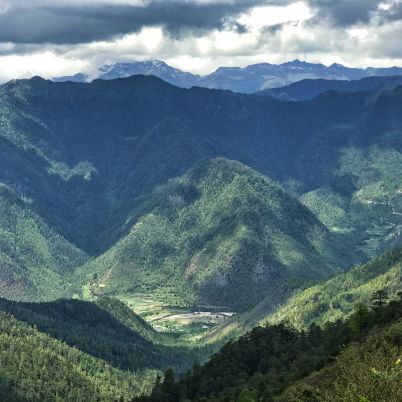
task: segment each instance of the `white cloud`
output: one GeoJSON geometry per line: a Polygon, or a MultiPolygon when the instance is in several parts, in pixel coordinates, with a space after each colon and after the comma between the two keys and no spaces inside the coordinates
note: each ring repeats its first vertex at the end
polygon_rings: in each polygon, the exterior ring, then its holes
{"type": "Polygon", "coordinates": [[[253,8],[250,12],[243,15],[238,19],[239,23],[244,24],[252,30],[258,30],[264,27],[277,25],[292,21],[305,21],[313,16],[313,12],[307,4],[301,1],[284,6],[261,6],[253,8]]]}
{"type": "MultiPolygon", "coordinates": [[[[138,32],[111,39],[84,44],[68,45],[39,45],[24,47],[10,43],[0,44],[0,80],[38,75],[50,77],[81,72],[93,73],[99,65],[123,61],[155,59],[161,59],[176,67],[196,73],[206,74],[220,66],[243,66],[264,61],[274,63],[282,62],[297,58],[328,64],[335,62],[353,66],[375,66],[402,65],[402,50],[400,43],[402,36],[402,22],[398,20],[383,24],[379,14],[373,14],[369,22],[359,22],[349,27],[340,27],[325,20],[313,19],[316,8],[311,8],[306,0],[280,6],[258,6],[227,23],[222,29],[212,28],[200,34],[189,31],[184,35],[172,37],[161,27],[144,27],[138,32]],[[245,26],[245,30],[239,29],[236,23],[245,26]]],[[[390,1],[384,1],[380,6],[378,13],[389,10],[390,1]]],[[[137,0],[108,0],[107,3],[137,3],[137,0]]],[[[87,4],[100,2],[100,0],[84,0],[87,4]]],[[[37,0],[38,4],[50,3],[50,0],[37,0]]],[[[10,1],[0,0],[0,8],[10,1]]],[[[217,2],[214,0],[198,0],[198,2],[217,2]]],[[[24,4],[29,2],[21,0],[12,0],[24,4]]],[[[79,4],[83,4],[83,0],[72,0],[79,4]]],[[[64,0],[56,3],[65,4],[64,0]]],[[[392,0],[395,6],[397,0],[392,0]]]]}
{"type": "Polygon", "coordinates": [[[0,80],[5,81],[14,78],[24,78],[39,75],[46,77],[50,77],[69,74],[73,71],[79,71],[88,67],[86,62],[78,60],[71,59],[57,55],[50,51],[45,51],[34,54],[24,55],[8,55],[0,57],[0,80]]]}

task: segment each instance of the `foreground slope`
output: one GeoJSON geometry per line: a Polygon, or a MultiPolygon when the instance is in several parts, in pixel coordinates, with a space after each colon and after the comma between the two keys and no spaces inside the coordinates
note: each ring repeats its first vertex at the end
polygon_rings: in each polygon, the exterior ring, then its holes
{"type": "Polygon", "coordinates": [[[380,256],[367,264],[356,267],[348,272],[337,276],[321,284],[312,287],[294,296],[281,308],[268,318],[272,322],[279,322],[286,319],[299,327],[304,327],[314,323],[321,325],[329,321],[335,321],[349,316],[357,304],[369,305],[373,293],[384,289],[390,298],[395,297],[402,288],[402,247],[398,247],[380,256]]]}
{"type": "Polygon", "coordinates": [[[59,400],[72,402],[87,401],[107,401],[116,400],[129,401],[135,394],[139,395],[148,392],[155,381],[157,372],[150,370],[135,374],[127,371],[119,370],[104,362],[49,336],[3,312],[0,312],[0,326],[1,330],[0,339],[0,383],[6,384],[8,388],[7,394],[14,393],[16,400],[26,400],[32,402],[39,402],[59,400]]]}
{"type": "Polygon", "coordinates": [[[214,402],[233,401],[239,402],[276,401],[290,402],[303,401],[351,401],[364,400],[398,402],[402,394],[402,369],[400,357],[400,347],[402,343],[402,298],[397,298],[385,306],[369,309],[363,306],[345,322],[340,321],[326,325],[323,330],[314,325],[307,331],[301,332],[283,324],[255,328],[250,332],[236,340],[228,343],[205,364],[196,366],[182,378],[175,382],[170,371],[166,376],[164,382],[156,387],[151,396],[133,399],[137,401],[157,402],[174,401],[214,402]],[[296,381],[302,382],[295,386],[296,381]]]}
{"type": "Polygon", "coordinates": [[[184,302],[209,304],[239,309],[251,306],[267,295],[274,304],[298,285],[335,275],[346,262],[340,242],[299,202],[287,194],[277,185],[265,177],[237,162],[224,159],[215,159],[201,164],[185,175],[162,186],[144,203],[142,213],[133,217],[134,224],[127,235],[106,253],[80,269],[90,279],[93,294],[104,294],[121,295],[125,293],[161,291],[173,294],[184,302]]]}
{"type": "Polygon", "coordinates": [[[96,358],[101,359],[114,367],[124,370],[136,371],[150,369],[158,370],[173,367],[180,370],[190,365],[196,358],[195,352],[178,347],[170,346],[175,342],[169,337],[156,333],[148,324],[126,307],[123,303],[113,299],[100,299],[96,303],[92,303],[75,300],[60,300],[44,303],[28,303],[16,302],[0,299],[0,311],[11,314],[18,320],[36,328],[54,338],[63,341],[68,345],[96,358]]]}

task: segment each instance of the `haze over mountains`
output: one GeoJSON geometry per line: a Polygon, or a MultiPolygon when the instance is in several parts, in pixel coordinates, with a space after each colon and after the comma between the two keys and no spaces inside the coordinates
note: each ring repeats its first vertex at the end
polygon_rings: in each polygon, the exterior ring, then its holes
{"type": "Polygon", "coordinates": [[[107,80],[119,78],[126,78],[133,75],[153,75],[160,78],[173,85],[185,88],[196,86],[215,89],[220,89],[243,93],[253,93],[271,88],[282,87],[304,79],[351,80],[358,80],[366,77],[379,76],[389,76],[402,75],[402,69],[398,67],[382,68],[349,68],[339,64],[334,64],[328,67],[321,64],[315,64],[297,60],[277,65],[266,63],[250,65],[244,68],[236,67],[222,67],[207,75],[203,76],[196,75],[174,68],[159,60],[154,60],[101,66],[95,76],[90,76],[80,73],[73,76],[57,77],[54,81],[88,82],[94,79],[102,79],[107,80]]]}

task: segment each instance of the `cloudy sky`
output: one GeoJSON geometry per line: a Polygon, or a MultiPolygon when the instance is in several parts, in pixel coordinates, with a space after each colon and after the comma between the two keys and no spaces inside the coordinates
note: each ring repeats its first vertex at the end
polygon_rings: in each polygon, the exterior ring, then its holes
{"type": "Polygon", "coordinates": [[[36,75],[47,77],[71,74],[82,71],[93,75],[99,65],[121,61],[159,59],[184,70],[202,74],[210,72],[220,66],[242,66],[259,62],[279,63],[297,58],[308,61],[329,64],[336,62],[352,66],[381,66],[402,65],[402,0],[0,0],[0,81],[36,75]]]}

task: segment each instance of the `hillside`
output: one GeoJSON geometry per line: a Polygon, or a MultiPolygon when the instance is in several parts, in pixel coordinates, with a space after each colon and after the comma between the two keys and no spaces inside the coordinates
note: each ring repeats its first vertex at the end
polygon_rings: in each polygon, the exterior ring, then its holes
{"type": "Polygon", "coordinates": [[[16,302],[0,299],[0,310],[8,314],[12,314],[18,320],[36,328],[54,338],[63,341],[68,345],[96,358],[101,359],[114,367],[135,372],[151,368],[157,370],[174,367],[179,371],[191,364],[193,360],[198,359],[197,350],[186,350],[182,347],[170,346],[174,344],[173,339],[155,332],[150,325],[146,323],[119,301],[111,299],[100,299],[96,304],[75,300],[61,300],[45,303],[26,303],[16,302]]]}
{"type": "Polygon", "coordinates": [[[301,292],[293,297],[269,318],[269,322],[280,322],[284,320],[288,320],[298,327],[306,327],[315,322],[318,326],[330,321],[332,322],[349,316],[359,304],[368,305],[373,293],[380,290],[385,290],[390,298],[395,297],[402,288],[402,247],[399,247],[380,256],[367,264],[356,267],[348,272],[301,292]]]}
{"type": "Polygon", "coordinates": [[[66,279],[72,272],[74,268],[83,263],[88,259],[85,253],[72,245],[61,236],[54,232],[31,208],[31,200],[22,193],[12,190],[0,182],[0,294],[4,297],[21,300],[47,300],[57,297],[64,292],[68,286],[66,279]]]}
{"type": "MultiPolygon", "coordinates": [[[[183,176],[197,163],[219,157],[236,160],[277,181],[289,193],[306,205],[336,237],[342,237],[353,255],[363,262],[398,242],[402,226],[401,193],[402,183],[400,174],[402,145],[400,139],[401,119],[398,106],[402,98],[401,88],[379,93],[326,93],[310,102],[284,102],[260,96],[249,96],[201,88],[183,89],[172,86],[154,77],[136,76],[132,78],[89,83],[56,83],[38,78],[10,82],[0,87],[0,180],[10,193],[21,199],[26,212],[42,223],[45,243],[55,234],[69,251],[72,261],[41,260],[39,272],[49,266],[45,280],[48,300],[73,293],[64,289],[70,283],[77,283],[74,269],[89,259],[96,260],[100,267],[90,262],[77,272],[87,283],[104,284],[93,277],[98,269],[103,279],[106,271],[116,266],[110,286],[127,291],[159,288],[165,297],[173,280],[169,266],[175,262],[173,273],[181,272],[208,239],[198,239],[196,244],[190,229],[185,229],[182,238],[177,239],[179,220],[171,221],[162,212],[163,222],[149,214],[164,205],[156,205],[155,193],[171,179],[183,176]],[[131,255],[138,257],[147,252],[129,241],[137,232],[143,236],[145,228],[152,229],[158,242],[165,233],[172,235],[161,242],[162,247],[148,244],[156,253],[134,270],[141,275],[139,281],[127,282],[131,275],[113,255],[131,263],[131,255]],[[134,226],[146,217],[144,229],[134,226]],[[171,247],[176,240],[183,248],[171,247]]],[[[180,300],[194,300],[195,293],[204,301],[212,301],[211,296],[220,248],[225,243],[233,248],[228,255],[237,255],[245,250],[250,233],[241,229],[223,225],[232,237],[223,232],[210,243],[221,244],[205,261],[194,261],[203,268],[195,273],[181,290],[180,300]]],[[[288,267],[292,277],[303,265],[333,266],[334,259],[324,260],[320,256],[330,256],[325,249],[313,253],[286,226],[269,239],[273,254],[278,254],[273,237],[278,242],[281,236],[293,238],[298,255],[274,255],[273,261],[288,267]]],[[[18,272],[14,288],[4,288],[2,295],[19,299],[39,299],[29,276],[29,267],[17,269],[19,263],[7,250],[2,272],[18,272]]],[[[235,214],[238,223],[254,213],[247,203],[249,186],[235,182],[230,192],[232,204],[239,197],[244,217],[235,214]]],[[[221,293],[214,302],[237,299],[234,291],[221,293]]],[[[222,207],[213,218],[214,225],[228,215],[222,207]]],[[[261,250],[262,242],[260,237],[249,245],[261,250]]],[[[302,280],[317,280],[323,277],[313,278],[310,268],[302,280]]],[[[204,233],[221,228],[217,225],[210,228],[196,227],[204,233]]],[[[264,294],[256,288],[255,299],[246,302],[252,304],[264,294]]],[[[200,219],[200,211],[185,211],[200,219]]],[[[295,287],[291,284],[285,289],[274,288],[282,293],[295,287]]],[[[257,258],[253,255],[249,262],[255,267],[257,258]]],[[[232,274],[230,283],[238,288],[232,274]]],[[[301,283],[296,274],[296,288],[301,283]]],[[[250,257],[242,253],[243,262],[250,257]]],[[[251,227],[257,234],[262,229],[251,227]]],[[[310,229],[311,217],[305,226],[310,229]]],[[[254,186],[251,192],[260,193],[254,186]]]]}
{"type": "Polygon", "coordinates": [[[391,76],[387,77],[368,77],[352,81],[346,80],[307,79],[296,82],[284,87],[274,88],[255,93],[262,96],[267,96],[286,101],[309,101],[326,92],[332,91],[343,92],[351,92],[372,91],[380,92],[387,90],[391,90],[402,84],[402,76],[391,76]]]}
{"type": "Polygon", "coordinates": [[[172,368],[179,373],[189,369],[195,361],[204,361],[217,347],[183,344],[179,343],[174,336],[155,332],[150,326],[123,303],[113,298],[100,298],[94,303],[75,300],[58,300],[53,302],[37,303],[16,302],[0,298],[0,325],[1,329],[0,342],[0,394],[15,395],[15,400],[44,401],[53,401],[56,394],[62,401],[78,401],[89,400],[106,401],[117,400],[127,401],[135,395],[149,393],[159,374],[168,368],[172,368]],[[60,381],[56,382],[59,374],[60,381]]]}
{"type": "Polygon", "coordinates": [[[182,401],[209,402],[230,401],[242,402],[273,401],[293,402],[300,401],[350,401],[365,400],[398,402],[402,394],[402,370],[400,358],[400,347],[402,343],[402,301],[400,297],[386,305],[369,309],[365,306],[361,307],[345,322],[340,321],[326,325],[324,329],[312,325],[306,332],[300,332],[289,326],[282,324],[255,328],[250,332],[236,340],[229,342],[204,365],[197,365],[182,378],[174,382],[173,372],[166,373],[164,382],[156,387],[150,397],[134,398],[134,401],[151,402],[182,401]]]}
{"type": "Polygon", "coordinates": [[[138,395],[149,392],[156,379],[158,372],[151,370],[135,373],[119,370],[104,362],[49,336],[3,312],[0,312],[0,326],[1,330],[0,341],[0,384],[7,389],[6,397],[16,394],[14,400],[18,401],[41,402],[59,400],[75,402],[93,400],[108,402],[112,400],[130,401],[133,395],[138,395]]]}
{"type": "Polygon", "coordinates": [[[347,260],[339,240],[334,236],[302,205],[270,180],[237,162],[221,159],[216,159],[201,164],[183,176],[161,187],[142,205],[143,212],[135,216],[135,224],[126,236],[103,255],[83,266],[80,271],[88,275],[93,294],[121,295],[127,293],[149,293],[155,291],[167,293],[163,297],[169,297],[169,293],[186,303],[194,303],[229,307],[236,310],[252,306],[267,295],[273,304],[279,301],[297,286],[329,277],[340,271],[339,266],[345,266],[347,260]]]}
{"type": "Polygon", "coordinates": [[[400,245],[365,264],[354,267],[347,272],[339,274],[328,280],[305,289],[299,289],[285,302],[280,305],[273,306],[269,298],[261,301],[253,308],[228,320],[221,325],[210,330],[204,336],[204,340],[215,341],[221,339],[227,339],[239,334],[252,330],[256,325],[273,324],[288,322],[300,330],[308,328],[312,324],[323,326],[327,323],[348,318],[354,311],[357,305],[370,305],[373,293],[383,289],[390,299],[395,298],[401,290],[402,249],[400,245]]]}

